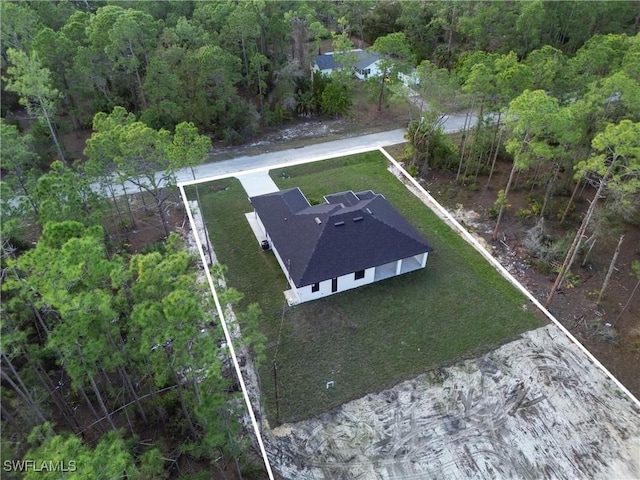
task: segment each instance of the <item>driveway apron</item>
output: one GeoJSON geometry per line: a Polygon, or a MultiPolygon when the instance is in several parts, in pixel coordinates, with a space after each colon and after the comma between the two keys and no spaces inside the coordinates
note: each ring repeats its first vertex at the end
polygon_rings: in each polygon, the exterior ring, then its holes
{"type": "Polygon", "coordinates": [[[237,175],[236,177],[241,183],[246,192],[249,197],[280,191],[269,175],[269,171],[263,171],[261,172],[256,172],[237,175]]]}

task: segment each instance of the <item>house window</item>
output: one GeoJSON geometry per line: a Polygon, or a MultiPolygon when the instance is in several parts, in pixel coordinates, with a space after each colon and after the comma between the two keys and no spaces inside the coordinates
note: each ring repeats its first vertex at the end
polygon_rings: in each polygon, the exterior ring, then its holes
{"type": "Polygon", "coordinates": [[[338,288],[338,278],[333,278],[332,281],[332,285],[331,289],[332,293],[337,292],[338,288]]]}
{"type": "Polygon", "coordinates": [[[318,292],[320,288],[320,283],[318,282],[312,285],[311,291],[314,292],[318,292]]]}
{"type": "Polygon", "coordinates": [[[363,279],[365,276],[365,270],[359,270],[361,271],[356,271],[354,274],[354,279],[356,280],[363,279]]]}

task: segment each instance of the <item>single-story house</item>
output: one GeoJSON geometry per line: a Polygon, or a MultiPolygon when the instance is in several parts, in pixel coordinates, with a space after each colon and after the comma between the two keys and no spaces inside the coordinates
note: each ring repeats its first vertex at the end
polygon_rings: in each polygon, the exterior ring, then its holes
{"type": "MultiPolygon", "coordinates": [[[[372,76],[378,76],[382,73],[378,65],[381,59],[380,55],[360,49],[356,49],[351,51],[354,53],[358,60],[354,67],[354,73],[357,78],[364,80],[372,76]]],[[[312,72],[318,71],[325,75],[330,75],[334,70],[338,70],[342,68],[341,64],[334,57],[334,52],[328,52],[328,53],[316,56],[312,65],[312,72]]]]}
{"type": "Polygon", "coordinates": [[[272,249],[290,285],[290,289],[284,293],[290,305],[320,298],[398,275],[424,268],[431,248],[424,238],[403,218],[383,196],[372,191],[355,192],[349,191],[325,196],[323,203],[312,206],[298,187],[286,190],[250,197],[255,212],[246,214],[263,249],[272,249]]]}

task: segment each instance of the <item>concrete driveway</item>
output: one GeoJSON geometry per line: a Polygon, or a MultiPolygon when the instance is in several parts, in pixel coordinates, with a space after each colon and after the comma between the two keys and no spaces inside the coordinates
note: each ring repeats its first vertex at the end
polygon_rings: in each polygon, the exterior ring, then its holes
{"type": "Polygon", "coordinates": [[[248,197],[250,197],[280,191],[269,175],[269,171],[265,170],[263,171],[236,175],[236,177],[241,183],[246,192],[248,197]]]}

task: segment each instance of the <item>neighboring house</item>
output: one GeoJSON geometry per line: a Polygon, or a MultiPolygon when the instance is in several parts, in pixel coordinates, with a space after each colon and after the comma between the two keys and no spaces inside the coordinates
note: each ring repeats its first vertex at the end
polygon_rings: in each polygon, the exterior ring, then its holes
{"type": "Polygon", "coordinates": [[[411,88],[412,87],[421,84],[415,68],[410,71],[411,72],[405,73],[399,72],[398,77],[405,87],[411,88]]]}
{"type": "MultiPolygon", "coordinates": [[[[377,76],[381,74],[381,70],[379,68],[380,56],[374,53],[365,51],[361,49],[356,49],[351,51],[356,55],[358,61],[354,67],[354,73],[357,78],[364,80],[372,76],[377,76]]],[[[341,64],[337,62],[334,56],[334,52],[330,52],[325,54],[316,56],[312,66],[312,72],[318,71],[325,75],[330,75],[334,70],[338,70],[342,68],[341,64]]]]}
{"type": "Polygon", "coordinates": [[[311,206],[299,187],[249,198],[255,211],[246,215],[263,249],[271,248],[292,288],[284,293],[290,305],[316,299],[426,267],[428,254],[432,249],[422,236],[399,214],[382,195],[369,191],[355,193],[351,191],[327,195],[324,203],[311,206]]]}

